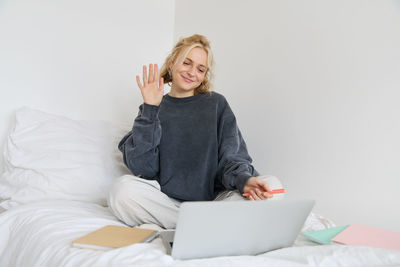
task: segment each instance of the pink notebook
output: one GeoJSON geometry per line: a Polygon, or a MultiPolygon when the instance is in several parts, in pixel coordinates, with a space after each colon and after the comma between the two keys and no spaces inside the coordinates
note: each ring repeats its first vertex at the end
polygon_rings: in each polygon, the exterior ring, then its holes
{"type": "Polygon", "coordinates": [[[368,246],[378,248],[390,249],[395,250],[400,250],[400,233],[381,229],[363,225],[356,224],[352,224],[349,226],[339,234],[332,239],[332,241],[343,244],[347,245],[364,246],[368,246]]]}

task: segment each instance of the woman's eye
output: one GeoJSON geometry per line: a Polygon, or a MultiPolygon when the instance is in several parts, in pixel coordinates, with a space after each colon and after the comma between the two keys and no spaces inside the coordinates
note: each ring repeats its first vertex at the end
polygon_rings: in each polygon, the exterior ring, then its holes
{"type": "Polygon", "coordinates": [[[189,65],[189,63],[187,62],[183,62],[184,65],[189,65]]]}
{"type": "Polygon", "coordinates": [[[200,69],[198,70],[202,73],[204,73],[204,70],[200,69]]]}

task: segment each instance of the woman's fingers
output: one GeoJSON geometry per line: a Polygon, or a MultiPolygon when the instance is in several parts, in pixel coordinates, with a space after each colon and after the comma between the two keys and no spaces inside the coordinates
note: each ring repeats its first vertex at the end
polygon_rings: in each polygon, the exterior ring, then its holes
{"type": "Polygon", "coordinates": [[[260,189],[256,188],[255,193],[259,200],[263,200],[267,198],[265,197],[264,197],[263,193],[260,189]]]}
{"type": "Polygon", "coordinates": [[[148,83],[150,83],[154,82],[154,77],[153,64],[149,64],[149,70],[148,83]]]}
{"type": "Polygon", "coordinates": [[[258,186],[262,188],[262,190],[267,191],[267,192],[271,191],[269,186],[267,182],[259,178],[258,179],[258,186]]]}
{"type": "Polygon", "coordinates": [[[149,71],[147,74],[147,67],[145,64],[143,67],[143,86],[140,80],[139,74],[135,77],[142,94],[144,102],[148,104],[153,105],[159,106],[162,100],[164,91],[164,82],[163,78],[158,78],[158,64],[149,64],[149,71]]]}
{"type": "Polygon", "coordinates": [[[159,81],[159,88],[162,90],[164,90],[164,80],[162,76],[159,81]]]}
{"type": "Polygon", "coordinates": [[[153,81],[156,82],[158,81],[158,65],[156,64],[154,64],[154,72],[153,81]]]}
{"type": "Polygon", "coordinates": [[[140,89],[142,89],[142,85],[140,81],[140,76],[138,75],[136,75],[136,80],[138,85],[140,89]]]}
{"type": "Polygon", "coordinates": [[[272,198],[273,194],[269,192],[271,192],[271,190],[268,183],[265,181],[261,179],[259,179],[259,183],[258,184],[260,191],[260,192],[262,199],[272,198]]]}
{"type": "Polygon", "coordinates": [[[147,74],[147,67],[145,64],[143,67],[143,84],[145,87],[148,83],[152,83],[157,81],[158,79],[158,64],[149,64],[149,71],[147,74]]]}
{"type": "Polygon", "coordinates": [[[270,193],[264,191],[260,188],[254,188],[252,189],[246,193],[244,193],[248,195],[244,195],[250,200],[265,200],[272,197],[273,195],[270,193]]]}
{"type": "Polygon", "coordinates": [[[147,84],[147,68],[145,64],[143,67],[143,83],[145,87],[147,84]]]}
{"type": "Polygon", "coordinates": [[[259,196],[258,196],[256,191],[255,190],[251,190],[250,193],[251,198],[254,200],[261,200],[259,196]]]}
{"type": "Polygon", "coordinates": [[[147,74],[147,66],[143,64],[143,85],[140,81],[140,76],[138,75],[136,76],[136,80],[139,87],[141,90],[148,88],[149,84],[152,88],[155,85],[157,89],[164,90],[164,80],[162,77],[158,78],[158,65],[156,64],[149,64],[149,71],[147,74]]]}

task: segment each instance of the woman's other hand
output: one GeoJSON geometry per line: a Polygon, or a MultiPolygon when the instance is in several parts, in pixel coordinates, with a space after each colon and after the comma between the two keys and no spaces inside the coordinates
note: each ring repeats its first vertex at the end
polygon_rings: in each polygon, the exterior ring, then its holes
{"type": "Polygon", "coordinates": [[[273,197],[273,193],[268,193],[271,191],[267,182],[257,177],[250,177],[245,185],[243,189],[243,193],[247,195],[247,199],[252,200],[264,200],[273,197]]]}
{"type": "Polygon", "coordinates": [[[147,75],[147,68],[144,64],[143,69],[143,85],[140,81],[140,76],[138,75],[136,76],[136,80],[139,87],[141,91],[143,97],[144,103],[151,105],[159,106],[162,100],[164,93],[164,83],[163,78],[158,78],[158,64],[149,64],[149,72],[147,75]]]}

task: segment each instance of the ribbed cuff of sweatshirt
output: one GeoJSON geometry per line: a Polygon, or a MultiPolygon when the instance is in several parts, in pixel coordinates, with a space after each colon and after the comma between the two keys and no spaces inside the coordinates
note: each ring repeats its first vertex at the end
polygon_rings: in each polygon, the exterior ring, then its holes
{"type": "Polygon", "coordinates": [[[236,188],[239,190],[240,194],[243,194],[243,190],[245,185],[250,177],[252,177],[253,176],[249,173],[243,173],[245,174],[241,174],[236,177],[236,188]]]}
{"type": "Polygon", "coordinates": [[[144,103],[143,104],[143,108],[141,116],[142,116],[151,120],[156,120],[154,119],[158,118],[158,114],[159,112],[160,106],[151,105],[144,103]]]}

